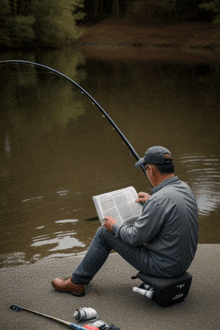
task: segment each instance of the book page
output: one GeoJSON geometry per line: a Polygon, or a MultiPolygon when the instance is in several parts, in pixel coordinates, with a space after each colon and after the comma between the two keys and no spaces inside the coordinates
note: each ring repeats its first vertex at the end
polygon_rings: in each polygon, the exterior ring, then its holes
{"type": "Polygon", "coordinates": [[[141,213],[143,207],[141,203],[135,203],[135,201],[138,197],[136,190],[132,187],[128,187],[126,188],[107,193],[96,196],[93,196],[93,200],[101,223],[105,222],[101,220],[106,216],[110,216],[117,220],[117,222],[121,223],[127,221],[131,221],[139,217],[141,213]]]}

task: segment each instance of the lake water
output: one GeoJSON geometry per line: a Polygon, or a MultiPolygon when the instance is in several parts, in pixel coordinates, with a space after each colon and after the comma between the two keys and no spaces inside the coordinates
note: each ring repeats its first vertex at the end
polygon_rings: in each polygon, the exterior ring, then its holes
{"type": "MultiPolygon", "coordinates": [[[[150,186],[142,170],[134,168],[135,158],[131,155],[119,136],[99,110],[90,100],[68,81],[31,65],[0,65],[0,196],[1,200],[0,219],[1,228],[0,241],[0,267],[32,263],[43,258],[63,257],[84,254],[100,224],[92,200],[91,196],[132,185],[139,191],[151,192],[150,186]]],[[[0,60],[13,59],[20,59],[47,65],[63,73],[78,83],[105,109],[133,146],[141,158],[149,146],[160,144],[172,150],[177,175],[191,186],[199,206],[200,243],[220,243],[220,88],[220,65],[216,63],[173,63],[158,61],[138,60],[126,58],[121,60],[112,59],[92,58],[75,48],[61,50],[27,53],[20,52],[0,55],[0,60]]]]}

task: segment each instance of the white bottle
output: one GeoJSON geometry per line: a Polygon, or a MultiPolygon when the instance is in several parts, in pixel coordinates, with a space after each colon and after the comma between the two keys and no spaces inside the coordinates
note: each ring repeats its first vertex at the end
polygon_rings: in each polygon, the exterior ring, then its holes
{"type": "Polygon", "coordinates": [[[133,286],[132,289],[135,292],[140,293],[140,294],[145,296],[150,299],[152,299],[154,293],[154,289],[152,287],[148,287],[150,288],[146,290],[147,289],[138,288],[140,287],[133,286]]]}
{"type": "Polygon", "coordinates": [[[81,321],[87,320],[96,319],[98,318],[97,313],[97,312],[92,308],[82,307],[84,308],[80,308],[76,310],[73,314],[73,316],[74,316],[76,320],[81,321]]]}

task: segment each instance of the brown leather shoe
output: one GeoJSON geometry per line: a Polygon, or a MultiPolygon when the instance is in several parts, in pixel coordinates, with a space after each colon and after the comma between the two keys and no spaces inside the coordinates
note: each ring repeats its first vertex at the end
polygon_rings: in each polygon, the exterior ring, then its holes
{"type": "Polygon", "coordinates": [[[75,296],[79,296],[77,297],[84,296],[86,292],[86,285],[84,284],[76,284],[73,282],[71,277],[70,277],[65,279],[57,278],[56,278],[52,280],[52,284],[53,288],[59,291],[68,292],[72,293],[75,296]]]}

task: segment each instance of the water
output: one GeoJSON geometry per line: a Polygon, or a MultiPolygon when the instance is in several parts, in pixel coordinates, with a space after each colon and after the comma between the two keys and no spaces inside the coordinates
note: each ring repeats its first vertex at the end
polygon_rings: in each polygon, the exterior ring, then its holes
{"type": "MultiPolygon", "coordinates": [[[[63,257],[84,254],[100,224],[92,200],[92,196],[98,194],[132,185],[139,191],[150,191],[150,187],[142,171],[134,168],[135,161],[117,133],[95,105],[83,94],[69,82],[48,72],[29,65],[0,65],[0,160],[1,201],[0,220],[1,225],[0,244],[0,263],[1,267],[32,263],[43,258],[63,257]]],[[[3,54],[0,59],[22,59],[47,65],[65,74],[78,83],[93,96],[112,118],[141,157],[149,146],[160,144],[170,149],[173,153],[177,175],[191,186],[199,206],[200,243],[220,243],[220,155],[219,151],[220,135],[219,125],[220,121],[219,101],[220,65],[215,63],[205,64],[179,64],[125,59],[120,61],[112,60],[93,59],[74,48],[68,48],[64,50],[49,51],[33,54],[3,54]]]]}

